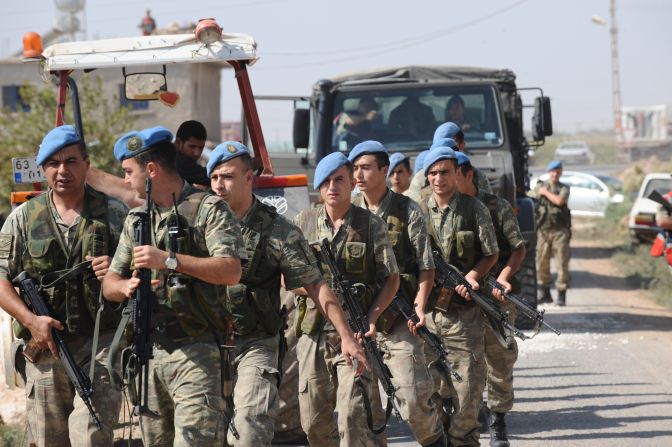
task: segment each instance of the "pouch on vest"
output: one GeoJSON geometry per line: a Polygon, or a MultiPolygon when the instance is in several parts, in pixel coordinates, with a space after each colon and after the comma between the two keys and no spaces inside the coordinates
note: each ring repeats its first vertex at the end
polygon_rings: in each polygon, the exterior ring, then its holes
{"type": "Polygon", "coordinates": [[[366,268],[365,264],[366,262],[366,243],[360,242],[345,242],[345,268],[347,273],[357,274],[364,273],[366,268]]]}
{"type": "Polygon", "coordinates": [[[55,239],[51,238],[52,239],[29,240],[27,246],[27,250],[34,268],[38,272],[42,272],[50,270],[53,268],[53,257],[50,252],[50,248],[52,244],[56,243],[55,239]]]}
{"type": "Polygon", "coordinates": [[[257,326],[257,319],[251,305],[251,297],[248,292],[248,288],[243,284],[237,284],[226,288],[226,293],[227,307],[233,318],[234,326],[237,333],[242,335],[251,333],[257,326]]]}
{"type": "Polygon", "coordinates": [[[187,276],[179,274],[170,274],[167,279],[167,296],[173,310],[181,327],[188,336],[195,337],[202,335],[208,328],[208,324],[195,316],[201,314],[197,306],[189,289],[191,278],[187,276]]]}
{"type": "Polygon", "coordinates": [[[324,321],[322,314],[320,313],[312,299],[306,297],[306,308],[305,313],[303,317],[300,321],[299,326],[302,333],[307,335],[311,335],[315,333],[320,330],[323,325],[324,321]]]}
{"type": "Polygon", "coordinates": [[[462,259],[471,260],[475,257],[475,248],[474,233],[471,231],[458,231],[456,235],[456,239],[457,253],[458,257],[462,259]]]}

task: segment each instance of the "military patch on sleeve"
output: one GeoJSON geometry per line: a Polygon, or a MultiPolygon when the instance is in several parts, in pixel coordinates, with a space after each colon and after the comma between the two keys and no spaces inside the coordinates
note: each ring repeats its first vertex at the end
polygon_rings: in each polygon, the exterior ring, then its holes
{"type": "Polygon", "coordinates": [[[11,234],[0,234],[0,259],[7,259],[11,256],[13,240],[14,236],[11,234]]]}

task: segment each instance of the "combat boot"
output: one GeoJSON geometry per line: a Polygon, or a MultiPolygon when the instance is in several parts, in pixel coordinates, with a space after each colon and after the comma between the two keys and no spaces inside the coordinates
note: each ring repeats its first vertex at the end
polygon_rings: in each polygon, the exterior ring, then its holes
{"type": "Polygon", "coordinates": [[[499,413],[492,411],[490,419],[490,447],[509,447],[510,445],[508,438],[505,420],[506,413],[499,413]]]}
{"type": "Polygon", "coordinates": [[[424,447],[448,447],[448,443],[447,438],[445,433],[442,433],[440,437],[435,441],[433,443],[424,445],[424,447]]]}
{"type": "Polygon", "coordinates": [[[566,305],[566,290],[560,290],[562,291],[558,291],[558,294],[557,305],[562,307],[566,305]]]}
{"type": "Polygon", "coordinates": [[[550,287],[545,286],[541,286],[538,292],[538,303],[551,303],[553,302],[550,291],[550,287]]]}

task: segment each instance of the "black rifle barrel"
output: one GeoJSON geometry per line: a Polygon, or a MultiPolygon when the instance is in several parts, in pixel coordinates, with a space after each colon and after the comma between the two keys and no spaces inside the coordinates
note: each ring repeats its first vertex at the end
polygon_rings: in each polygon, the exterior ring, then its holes
{"type": "Polygon", "coordinates": [[[535,322],[536,326],[543,325],[558,335],[562,333],[549,324],[545,322],[544,315],[544,310],[539,311],[533,307],[525,300],[521,297],[512,293],[506,293],[504,286],[495,279],[491,277],[488,280],[488,285],[501,291],[505,298],[517,307],[522,312],[524,316],[535,322]]]}
{"type": "MultiPolygon", "coordinates": [[[[102,430],[102,424],[93,407],[91,399],[93,392],[91,381],[84,371],[78,366],[63,337],[59,330],[52,328],[51,334],[55,344],[62,364],[68,377],[75,388],[76,392],[85,404],[98,430],[102,430]]],[[[12,283],[20,288],[22,295],[36,315],[53,317],[43,298],[40,290],[33,279],[29,276],[27,272],[23,271],[13,279],[12,283]]]]}
{"type": "Polygon", "coordinates": [[[508,321],[508,313],[501,310],[498,304],[491,300],[487,300],[476,291],[461,272],[457,268],[446,262],[438,251],[434,250],[433,253],[436,268],[439,272],[449,284],[453,288],[459,285],[464,286],[469,292],[469,294],[475,303],[479,305],[481,309],[520,339],[525,340],[530,338],[523,333],[508,321]]]}
{"type": "MultiPolygon", "coordinates": [[[[440,363],[447,373],[451,375],[456,381],[461,382],[462,378],[457,372],[453,370],[449,363],[447,358],[448,354],[441,341],[437,335],[433,333],[425,326],[417,327],[416,325],[416,330],[426,343],[434,349],[438,355],[440,363]]],[[[420,321],[417,315],[412,309],[409,303],[403,298],[398,296],[394,298],[393,303],[402,314],[406,320],[409,320],[416,324],[420,321]]]]}

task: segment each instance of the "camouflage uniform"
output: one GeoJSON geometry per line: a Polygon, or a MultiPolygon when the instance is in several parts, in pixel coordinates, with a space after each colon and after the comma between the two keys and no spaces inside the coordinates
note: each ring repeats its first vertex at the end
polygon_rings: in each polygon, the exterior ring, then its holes
{"type": "MultiPolygon", "coordinates": [[[[0,277],[10,281],[24,269],[38,282],[44,272],[69,268],[84,260],[85,256],[98,256],[111,255],[118,241],[127,209],[122,203],[86,187],[85,192],[84,209],[70,226],[65,224],[53,204],[51,191],[23,204],[12,212],[4,223],[0,237],[0,277]],[[59,256],[69,259],[64,265],[57,265],[59,256]]],[[[117,422],[121,404],[121,394],[112,386],[105,366],[114,327],[120,315],[108,303],[101,317],[101,331],[96,352],[94,374],[91,378],[93,390],[92,403],[103,425],[103,430],[97,431],[83,402],[77,395],[59,359],[54,359],[48,351],[42,352],[36,363],[26,363],[26,377],[27,416],[30,435],[37,444],[85,446],[113,445],[113,429],[117,422]]],[[[91,271],[56,288],[45,290],[50,297],[54,317],[65,325],[65,340],[75,359],[85,373],[89,375],[92,350],[91,343],[99,297],[100,284],[91,271]],[[84,290],[84,294],[70,293],[74,290],[84,290]]],[[[15,324],[21,338],[29,337],[29,331],[15,324]]]]}
{"type": "Polygon", "coordinates": [[[229,432],[228,441],[231,446],[270,446],[274,433],[274,418],[278,405],[278,382],[279,330],[283,322],[280,316],[280,275],[283,275],[286,287],[291,290],[321,281],[322,277],[315,258],[300,230],[270,207],[255,198],[250,208],[241,220],[248,261],[244,267],[240,285],[229,287],[229,296],[241,294],[246,302],[245,308],[232,309],[234,316],[240,315],[241,326],[233,322],[236,333],[234,366],[237,372],[233,394],[234,408],[234,423],[240,435],[237,441],[229,432]]]}
{"type": "MultiPolygon", "coordinates": [[[[386,322],[387,311],[381,318],[389,329],[378,333],[378,342],[387,365],[391,372],[395,386],[399,387],[396,394],[403,419],[407,421],[417,441],[422,445],[431,444],[441,437],[443,430],[438,413],[431,401],[433,390],[432,378],[426,365],[422,338],[412,335],[403,317],[386,322]]],[[[388,223],[388,230],[399,268],[401,284],[397,295],[413,305],[418,286],[418,275],[420,271],[434,270],[434,263],[425,219],[419,206],[411,200],[388,189],[386,194],[375,211],[369,210],[388,223]]],[[[357,196],[352,203],[366,209],[367,205],[363,196],[357,196]]]]}
{"type": "MultiPolygon", "coordinates": [[[[537,251],[536,258],[537,280],[540,287],[551,287],[551,274],[550,267],[551,257],[555,255],[555,262],[558,273],[556,287],[558,291],[565,291],[569,286],[569,264],[570,254],[571,220],[570,210],[566,204],[561,207],[554,205],[547,199],[539,196],[538,191],[541,185],[537,185],[531,196],[537,198],[537,251]]],[[[570,192],[569,186],[559,182],[553,187],[547,181],[543,185],[552,193],[559,195],[568,201],[570,192]]]]}
{"type": "MultiPolygon", "coordinates": [[[[145,445],[160,446],[208,446],[224,442],[225,433],[224,412],[225,407],[222,392],[220,352],[215,340],[217,331],[212,329],[212,322],[221,323],[221,317],[228,313],[219,300],[224,294],[223,287],[208,284],[190,277],[189,287],[183,287],[185,291],[197,290],[197,293],[186,292],[186,296],[180,295],[178,289],[168,287],[168,276],[179,275],[163,269],[152,271],[152,276],[160,281],[155,291],[159,303],[156,319],[157,326],[152,334],[153,356],[149,364],[149,409],[158,413],[158,417],[140,416],[142,434],[145,445]],[[189,303],[198,308],[201,312],[189,311],[189,303]]],[[[246,258],[238,222],[226,203],[216,196],[201,193],[185,182],[178,201],[178,209],[183,218],[191,205],[198,205],[192,218],[186,218],[190,240],[186,242],[178,241],[178,253],[183,253],[182,246],[187,244],[189,254],[200,256],[246,258]],[[191,201],[198,198],[197,204],[191,201]]],[[[131,276],[134,242],[134,225],[138,218],[133,212],[145,209],[141,207],[130,212],[109,270],[127,278],[131,276]]],[[[152,206],[152,244],[160,248],[166,245],[168,221],[174,207],[159,208],[152,206]]]]}
{"type": "MultiPolygon", "coordinates": [[[[446,313],[436,309],[432,312],[428,327],[440,337],[449,353],[448,360],[453,367],[462,377],[464,381],[452,383],[452,394],[447,388],[441,377],[435,375],[435,386],[443,399],[452,398],[455,412],[450,418],[449,441],[452,446],[479,445],[479,424],[477,420],[479,408],[486,379],[485,374],[486,369],[484,355],[484,317],[479,307],[472,302],[467,302],[454,293],[446,313]]],[[[482,256],[497,254],[498,249],[496,236],[488,210],[483,204],[474,198],[455,191],[446,208],[441,209],[432,196],[422,205],[428,214],[429,233],[433,236],[448,262],[456,266],[465,274],[477,263],[482,256]]],[[[425,353],[431,369],[438,356],[431,348],[425,347],[425,353]]]]}
{"type": "MultiPolygon", "coordinates": [[[[297,354],[299,362],[299,397],[302,426],[312,446],[334,447],[386,445],[384,434],[374,435],[367,426],[362,392],[355,382],[354,369],[347,366],[340,350],[340,340],[333,326],[322,318],[311,299],[306,297],[304,307],[299,313],[305,313],[298,323],[303,335],[298,339],[297,354]],[[334,418],[334,410],[338,411],[338,426],[334,418]]],[[[364,311],[368,310],[376,290],[384,278],[399,271],[397,266],[384,221],[365,210],[351,206],[339,229],[335,232],[324,207],[320,205],[315,209],[305,210],[294,219],[308,240],[328,238],[337,257],[336,262],[342,270],[344,278],[363,283],[369,288],[370,296],[361,298],[364,311]]],[[[376,379],[369,371],[364,371],[360,377],[366,389],[374,416],[374,424],[379,425],[382,421],[382,406],[376,379]]]]}
{"type": "MultiPolygon", "coordinates": [[[[513,387],[513,369],[518,353],[517,343],[513,337],[509,337],[509,347],[503,346],[496,336],[488,320],[486,318],[485,341],[485,357],[487,368],[488,405],[491,410],[498,413],[506,413],[510,411],[513,405],[514,396],[513,387]]],[[[498,264],[489,272],[496,280],[509,259],[512,250],[524,246],[525,242],[522,236],[517,219],[510,204],[507,200],[485,193],[479,193],[477,198],[488,207],[494,226],[500,251],[498,264]]],[[[499,304],[504,310],[509,312],[509,321],[514,324],[517,313],[516,307],[508,301],[499,304]]],[[[511,282],[514,293],[520,293],[520,283],[513,277],[511,282]]]]}

